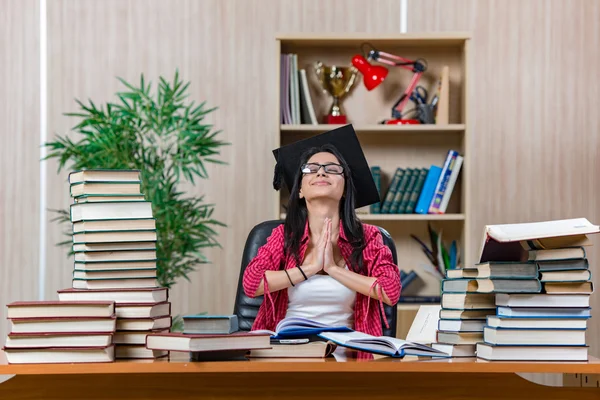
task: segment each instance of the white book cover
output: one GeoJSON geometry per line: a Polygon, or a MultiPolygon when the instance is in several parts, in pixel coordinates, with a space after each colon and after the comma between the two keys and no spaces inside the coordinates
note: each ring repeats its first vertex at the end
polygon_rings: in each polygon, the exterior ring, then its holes
{"type": "Polygon", "coordinates": [[[424,344],[428,345],[436,342],[436,333],[438,325],[441,305],[424,305],[420,306],[407,335],[406,340],[410,342],[424,344]]]}
{"type": "MultiPolygon", "coordinates": [[[[519,261],[528,259],[528,252],[523,243],[530,241],[539,241],[542,239],[571,237],[578,238],[585,237],[585,235],[594,234],[600,232],[600,227],[593,224],[585,218],[576,218],[572,219],[554,220],[539,222],[507,224],[491,225],[486,225],[483,236],[479,262],[494,261],[519,261]]],[[[573,242],[569,245],[586,245],[585,239],[579,242],[573,242]]]]}

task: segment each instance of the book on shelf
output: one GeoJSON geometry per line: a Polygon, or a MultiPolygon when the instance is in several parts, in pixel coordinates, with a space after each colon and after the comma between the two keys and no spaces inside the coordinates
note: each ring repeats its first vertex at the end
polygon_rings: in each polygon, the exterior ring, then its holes
{"type": "Polygon", "coordinates": [[[321,332],[318,336],[324,339],[331,341],[337,345],[361,351],[389,356],[395,358],[401,358],[407,355],[420,356],[447,357],[447,354],[423,344],[409,342],[398,338],[383,336],[374,336],[361,332],[354,331],[350,332],[321,332]]]}
{"type": "Polygon", "coordinates": [[[317,125],[318,122],[313,103],[306,71],[304,68],[299,68],[298,55],[294,53],[280,55],[280,118],[281,124],[308,124],[317,125]]]}
{"type": "Polygon", "coordinates": [[[421,191],[419,194],[416,206],[415,207],[415,213],[420,214],[429,214],[429,206],[433,198],[435,192],[436,186],[441,174],[442,168],[437,166],[434,165],[430,166],[421,191]]]}
{"type": "MultiPolygon", "coordinates": [[[[428,212],[432,214],[440,214],[445,213],[449,199],[455,183],[451,183],[453,174],[458,175],[462,162],[462,158],[456,150],[449,150],[447,155],[439,178],[436,184],[433,197],[430,203],[428,212]],[[447,200],[443,199],[448,196],[447,200]]],[[[454,182],[456,181],[456,177],[454,177],[454,182]]]]}
{"type": "MultiPolygon", "coordinates": [[[[381,166],[372,166],[370,167],[374,182],[378,192],[381,200],[382,193],[381,190],[381,166]]],[[[381,214],[381,201],[369,206],[369,210],[371,214],[381,214]]]]}

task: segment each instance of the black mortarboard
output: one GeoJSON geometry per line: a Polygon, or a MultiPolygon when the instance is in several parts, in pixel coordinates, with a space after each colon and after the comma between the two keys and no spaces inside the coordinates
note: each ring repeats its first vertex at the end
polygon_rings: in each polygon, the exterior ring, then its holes
{"type": "Polygon", "coordinates": [[[352,125],[345,126],[287,145],[273,151],[277,163],[275,167],[274,188],[280,190],[282,177],[289,190],[292,188],[296,174],[300,166],[300,157],[308,149],[328,144],[335,146],[345,159],[351,169],[352,177],[356,190],[356,209],[365,206],[381,201],[368,164],[352,125]]]}

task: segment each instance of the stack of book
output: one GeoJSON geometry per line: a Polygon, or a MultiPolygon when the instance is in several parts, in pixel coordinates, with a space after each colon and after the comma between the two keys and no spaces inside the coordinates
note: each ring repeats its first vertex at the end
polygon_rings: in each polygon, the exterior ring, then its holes
{"type": "Polygon", "coordinates": [[[488,360],[587,360],[587,350],[585,342],[586,319],[590,317],[589,297],[593,289],[583,246],[590,245],[587,234],[598,232],[598,227],[581,218],[575,219],[524,224],[486,225],[480,260],[474,267],[447,271],[447,279],[442,282],[442,304],[435,348],[442,350],[453,356],[476,356],[488,360]]]}
{"type": "Polygon", "coordinates": [[[115,358],[113,339],[116,323],[114,302],[110,301],[95,302],[75,301],[34,301],[32,302],[15,302],[8,305],[8,316],[11,326],[4,349],[8,362],[12,364],[31,363],[71,363],[94,362],[112,362],[115,358]]]}
{"type": "Polygon", "coordinates": [[[192,361],[211,361],[245,359],[248,352],[255,349],[270,349],[270,334],[256,334],[245,332],[240,332],[237,315],[209,315],[198,314],[184,316],[184,333],[158,332],[147,335],[146,344],[148,351],[175,351],[188,352],[192,361]]]}
{"type": "Polygon", "coordinates": [[[483,330],[487,316],[495,313],[495,297],[493,293],[482,293],[464,284],[470,280],[450,274],[464,270],[448,270],[448,279],[443,281],[442,287],[441,306],[435,343],[432,343],[432,347],[454,357],[474,357],[477,343],[483,341],[483,330]]]}
{"type": "MultiPolygon", "coordinates": [[[[588,347],[586,343],[587,320],[591,317],[590,303],[589,299],[593,289],[585,247],[591,245],[587,235],[598,232],[598,226],[593,225],[584,219],[575,219],[533,224],[517,224],[492,227],[488,228],[488,235],[499,242],[504,238],[506,245],[517,240],[528,259],[528,263],[539,273],[541,284],[539,294],[524,294],[504,293],[496,296],[497,311],[495,315],[488,317],[484,332],[483,343],[477,344],[477,356],[487,360],[584,361],[588,360],[588,347]]],[[[506,258],[506,253],[500,253],[498,257],[506,258]]],[[[487,258],[494,257],[493,253],[489,253],[487,258]]]]}
{"type": "Polygon", "coordinates": [[[57,291],[60,301],[81,301],[110,300],[115,302],[116,326],[116,331],[113,338],[116,358],[156,358],[166,356],[167,352],[155,351],[148,351],[145,345],[147,334],[169,332],[171,325],[171,305],[168,301],[168,288],[131,288],[109,289],[76,289],[70,288],[57,291]]]}
{"type": "Polygon", "coordinates": [[[72,289],[59,291],[59,299],[73,298],[91,300],[111,300],[116,302],[117,332],[115,338],[117,358],[146,358],[166,355],[161,353],[148,352],[145,346],[145,334],[157,330],[169,330],[171,323],[170,308],[167,289],[159,288],[156,276],[156,245],[157,237],[151,202],[145,200],[141,189],[140,172],[136,170],[82,170],[69,174],[70,191],[74,201],[69,211],[73,225],[73,249],[75,258],[72,289]]]}
{"type": "MultiPolygon", "coordinates": [[[[450,150],[446,156],[443,167],[432,165],[428,168],[397,168],[390,183],[385,195],[381,197],[381,203],[377,203],[370,206],[370,212],[374,214],[442,214],[446,211],[462,166],[463,158],[457,151],[450,150]]],[[[381,167],[372,165],[371,171],[377,188],[381,195],[381,167]]]]}

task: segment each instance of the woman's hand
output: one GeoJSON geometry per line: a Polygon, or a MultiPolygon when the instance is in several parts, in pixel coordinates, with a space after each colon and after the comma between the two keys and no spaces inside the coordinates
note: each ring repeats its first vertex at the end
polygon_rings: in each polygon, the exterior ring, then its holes
{"type": "Polygon", "coordinates": [[[306,266],[303,266],[303,270],[306,269],[306,273],[310,274],[312,276],[323,270],[325,263],[325,259],[324,257],[329,235],[328,234],[328,224],[326,219],[321,232],[316,248],[314,260],[313,262],[306,266]]]}
{"type": "Polygon", "coordinates": [[[333,243],[331,239],[331,230],[332,222],[329,218],[326,223],[327,227],[327,236],[326,243],[324,251],[323,260],[324,258],[323,269],[328,275],[331,268],[337,267],[337,266],[334,260],[333,251],[333,243]]]}

